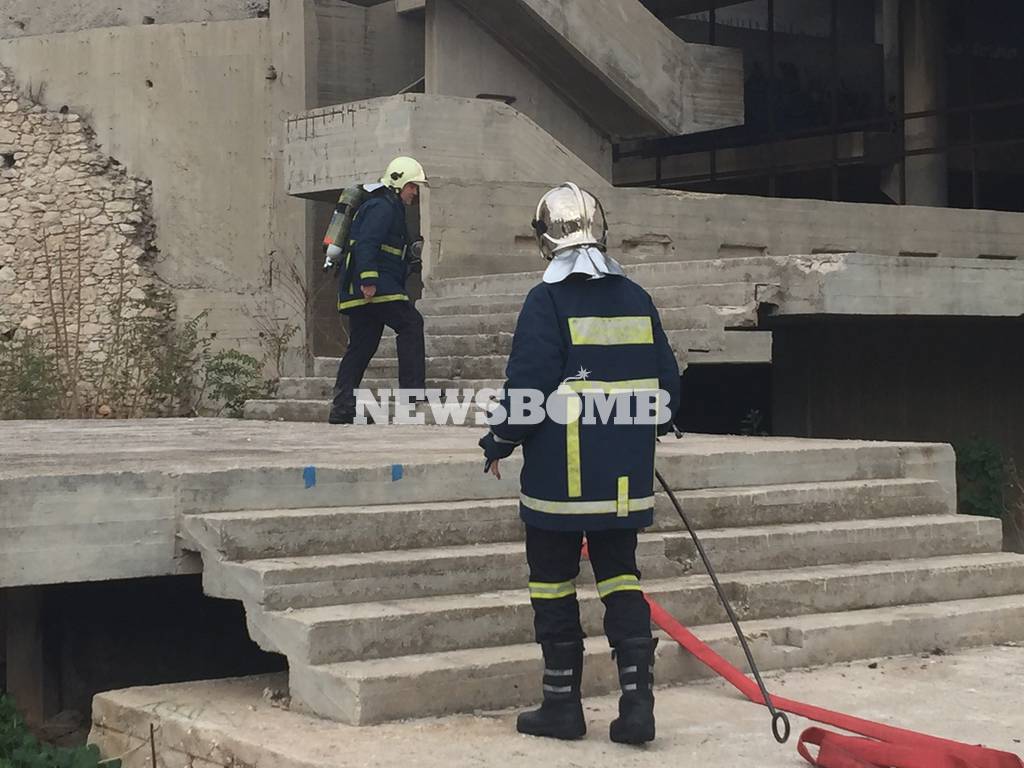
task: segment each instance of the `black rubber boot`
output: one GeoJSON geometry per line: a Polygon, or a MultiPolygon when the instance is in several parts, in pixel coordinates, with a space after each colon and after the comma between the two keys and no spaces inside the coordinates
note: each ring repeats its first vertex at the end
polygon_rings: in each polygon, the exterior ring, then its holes
{"type": "Polygon", "coordinates": [[[353,424],[354,420],[354,415],[340,411],[337,411],[332,408],[329,415],[328,422],[330,424],[353,424]]]}
{"type": "Polygon", "coordinates": [[[655,737],[653,678],[654,652],[659,640],[650,638],[630,638],[619,642],[612,652],[617,664],[622,692],[619,702],[619,717],[610,724],[609,736],[613,742],[637,745],[652,741],[655,737]]]}
{"type": "Polygon", "coordinates": [[[568,740],[582,738],[587,731],[583,712],[580,689],[583,659],[583,641],[569,642],[555,642],[542,644],[545,668],[543,678],[543,704],[537,709],[521,713],[517,719],[517,731],[522,734],[568,740]]]}

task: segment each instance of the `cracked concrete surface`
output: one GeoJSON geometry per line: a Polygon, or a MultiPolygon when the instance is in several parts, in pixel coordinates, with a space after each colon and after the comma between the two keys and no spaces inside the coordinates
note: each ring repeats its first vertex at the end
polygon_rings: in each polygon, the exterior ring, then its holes
{"type": "MultiPolygon", "coordinates": [[[[615,715],[616,697],[608,696],[585,699],[589,732],[583,741],[566,743],[521,736],[514,732],[515,711],[502,711],[355,728],[288,711],[264,692],[287,685],[282,677],[263,677],[138,688],[101,694],[95,698],[91,739],[107,757],[126,753],[125,768],[149,766],[148,726],[156,722],[158,763],[162,767],[239,765],[297,768],[415,765],[427,768],[446,766],[630,766],[698,765],[707,768],[795,768],[805,764],[795,751],[796,736],[812,722],[794,717],[791,743],[779,747],[770,736],[768,712],[745,701],[722,681],[659,689],[657,695],[658,738],[647,748],[638,749],[611,744],[607,738],[607,725],[615,715]]],[[[1019,753],[1024,752],[1024,717],[1019,710],[1019,681],[1024,674],[1024,646],[1005,645],[958,652],[886,658],[765,676],[769,689],[783,696],[947,738],[1019,753]]]]}

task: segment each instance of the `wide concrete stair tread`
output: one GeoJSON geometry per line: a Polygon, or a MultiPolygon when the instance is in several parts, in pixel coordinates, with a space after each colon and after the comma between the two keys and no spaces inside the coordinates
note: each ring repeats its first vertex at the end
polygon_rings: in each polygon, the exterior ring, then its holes
{"type": "MultiPolygon", "coordinates": [[[[282,378],[279,382],[277,396],[280,399],[317,400],[325,402],[333,396],[335,377],[331,376],[299,377],[282,378]]],[[[504,384],[504,380],[490,379],[456,380],[451,379],[427,379],[426,389],[442,390],[451,389],[458,390],[471,389],[475,391],[501,388],[504,384]]],[[[395,389],[399,386],[397,378],[364,378],[360,387],[375,392],[385,389],[395,389]]]]}
{"type": "MultiPolygon", "coordinates": [[[[541,663],[535,643],[522,643],[309,666],[292,667],[292,690],[323,711],[333,711],[339,719],[361,724],[463,711],[498,709],[536,703],[541,663]]],[[[745,621],[743,627],[762,671],[844,662],[883,655],[905,654],[1014,640],[1024,635],[1024,594],[972,598],[745,621]]],[[[708,676],[712,673],[661,632],[654,675],[658,685],[683,683],[708,676]]],[[[617,680],[605,638],[592,636],[585,641],[584,694],[597,695],[616,690],[617,680]]],[[[745,671],[746,664],[730,623],[691,625],[696,635],[713,649],[745,671]]]]}
{"type": "MultiPolygon", "coordinates": [[[[511,352],[513,332],[487,333],[481,331],[462,334],[425,334],[425,352],[428,359],[449,356],[476,356],[499,355],[506,356],[511,352]]],[[[724,342],[724,329],[712,330],[705,327],[685,330],[666,330],[666,336],[673,349],[681,350],[692,349],[708,350],[721,347],[724,342]]],[[[397,338],[393,337],[382,339],[374,359],[395,358],[397,354],[397,338]]]]}
{"type": "MultiPolygon", "coordinates": [[[[260,624],[267,642],[304,664],[316,664],[530,641],[533,619],[527,592],[521,588],[470,595],[440,596],[299,609],[265,614],[260,624]]],[[[993,553],[892,561],[803,567],[779,571],[755,571],[721,574],[721,581],[740,617],[749,620],[767,618],[1013,594],[1024,584],[1024,558],[1016,554],[993,553]]],[[[645,591],[684,623],[697,625],[722,621],[724,615],[708,576],[696,575],[665,580],[645,580],[645,591]]],[[[602,608],[593,588],[580,589],[581,619],[588,634],[600,634],[602,608]]]]}
{"type": "MultiPolygon", "coordinates": [[[[262,559],[213,565],[206,571],[208,592],[217,596],[252,600],[269,610],[521,588],[527,579],[523,543],[513,542],[262,559]],[[213,570],[224,569],[224,582],[231,586],[219,587],[213,570]]],[[[780,569],[820,564],[998,551],[1002,539],[1001,523],[994,520],[945,515],[879,520],[711,530],[701,535],[708,553],[722,570],[780,569]]],[[[640,534],[636,554],[646,581],[703,571],[703,566],[687,534],[669,532],[640,534]]]]}
{"type": "MultiPolygon", "coordinates": [[[[246,561],[220,565],[235,591],[240,587],[246,594],[223,594],[218,596],[253,600],[268,610],[277,610],[449,594],[464,594],[481,590],[506,590],[520,587],[528,580],[523,542],[500,542],[399,551],[393,550],[246,561]]],[[[665,557],[665,545],[663,535],[649,534],[639,537],[637,556],[645,573],[661,578],[684,573],[684,566],[665,557]]],[[[211,580],[209,594],[221,592],[211,580]]]]}
{"type": "MultiPolygon", "coordinates": [[[[711,282],[650,288],[648,292],[658,309],[687,308],[701,305],[740,306],[752,303],[756,300],[756,284],[744,281],[729,282],[711,282]]],[[[416,306],[425,317],[458,314],[462,315],[517,312],[521,309],[526,293],[504,293],[488,295],[471,294],[451,297],[435,297],[425,293],[424,297],[417,302],[416,306]]]]}
{"type": "MultiPolygon", "coordinates": [[[[419,548],[519,540],[522,536],[518,499],[490,499],[430,503],[228,512],[187,516],[184,522],[185,530],[200,547],[210,549],[231,560],[419,548]]],[[[764,526],[770,531],[781,525],[825,523],[846,520],[943,515],[946,511],[941,485],[933,481],[910,478],[851,480],[689,490],[675,492],[693,524],[707,536],[710,529],[764,526]]],[[[679,531],[682,525],[665,494],[657,493],[654,531],[679,531]]]]}
{"type": "MultiPolygon", "coordinates": [[[[314,422],[326,422],[329,416],[331,403],[327,400],[283,399],[249,400],[244,403],[243,419],[271,421],[314,422]]],[[[422,414],[424,425],[434,425],[438,423],[434,418],[432,411],[426,407],[411,412],[415,414],[422,414]]],[[[388,412],[394,417],[394,401],[390,401],[388,412]]],[[[368,407],[365,413],[373,414],[368,407]]],[[[471,406],[471,412],[475,412],[475,406],[471,406]]]]}
{"type": "MultiPolygon", "coordinates": [[[[780,261],[777,257],[755,257],[738,260],[730,259],[652,262],[624,266],[627,277],[649,290],[665,286],[696,285],[708,283],[739,282],[757,283],[765,281],[780,261]]],[[[432,279],[427,282],[426,289],[431,296],[446,297],[474,296],[517,293],[525,293],[542,280],[543,271],[526,272],[473,276],[454,278],[432,279]]]]}
{"type": "MultiPolygon", "coordinates": [[[[756,327],[756,311],[750,314],[749,307],[735,307],[704,305],[659,309],[659,315],[665,331],[710,329],[720,327],[724,320],[728,326],[740,325],[747,327],[756,327]]],[[[465,335],[477,333],[485,334],[514,332],[519,313],[518,309],[514,311],[489,314],[459,314],[456,310],[449,314],[436,314],[425,317],[425,332],[428,339],[433,335],[465,335]]],[[[383,343],[395,337],[389,331],[385,331],[383,343]]]]}
{"type": "MultiPolygon", "coordinates": [[[[807,566],[909,558],[921,558],[974,553],[999,552],[1002,542],[1002,526],[999,520],[960,515],[898,517],[878,520],[855,520],[710,530],[698,533],[710,559],[721,572],[753,570],[776,570],[807,566]]],[[[689,535],[673,534],[665,538],[666,558],[684,565],[686,571],[704,571],[703,564],[689,535]]]]}

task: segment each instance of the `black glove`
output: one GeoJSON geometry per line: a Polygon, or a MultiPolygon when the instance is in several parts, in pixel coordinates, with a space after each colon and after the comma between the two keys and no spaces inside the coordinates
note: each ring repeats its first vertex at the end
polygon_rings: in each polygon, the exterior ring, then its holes
{"type": "Polygon", "coordinates": [[[484,471],[486,473],[494,461],[506,458],[512,454],[518,443],[510,441],[504,441],[499,438],[492,432],[488,432],[478,443],[479,447],[483,449],[486,461],[484,471]]]}

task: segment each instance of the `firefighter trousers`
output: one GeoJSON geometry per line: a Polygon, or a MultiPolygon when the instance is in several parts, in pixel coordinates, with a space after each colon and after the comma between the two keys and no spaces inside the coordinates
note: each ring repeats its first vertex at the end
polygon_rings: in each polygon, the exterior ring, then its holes
{"type": "Polygon", "coordinates": [[[425,355],[424,324],[422,316],[407,300],[364,305],[349,311],[349,339],[348,348],[339,365],[333,397],[332,415],[354,416],[356,403],[354,391],[361,383],[366,370],[378,348],[385,325],[396,332],[400,388],[423,389],[425,385],[425,355]]]}
{"type": "MultiPolygon", "coordinates": [[[[581,626],[574,581],[580,570],[580,556],[584,531],[553,531],[526,525],[526,543],[531,601],[534,611],[535,636],[538,643],[576,641],[585,636],[581,626]]],[[[613,529],[586,532],[589,555],[599,594],[605,606],[604,629],[609,642],[614,647],[621,639],[651,637],[650,611],[640,587],[640,573],[636,564],[637,529],[613,529]]]]}

